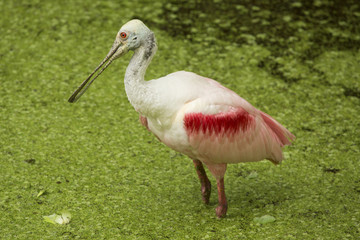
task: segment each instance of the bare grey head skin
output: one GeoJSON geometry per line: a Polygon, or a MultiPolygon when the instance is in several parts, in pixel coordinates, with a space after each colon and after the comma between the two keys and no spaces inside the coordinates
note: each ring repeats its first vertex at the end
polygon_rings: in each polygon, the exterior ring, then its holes
{"type": "Polygon", "coordinates": [[[153,32],[140,20],[135,19],[130,21],[123,25],[117,34],[114,42],[109,52],[102,62],[98,66],[81,85],[77,88],[68,101],[72,103],[76,102],[88,88],[95,79],[116,59],[124,55],[130,51],[134,51],[136,53],[143,46],[144,51],[140,60],[140,62],[145,62],[144,67],[146,68],[153,55],[155,54],[157,47],[155,38],[153,32]],[[104,66],[99,72],[97,71],[103,66],[104,66]],[[94,78],[91,77],[97,72],[94,78]]]}

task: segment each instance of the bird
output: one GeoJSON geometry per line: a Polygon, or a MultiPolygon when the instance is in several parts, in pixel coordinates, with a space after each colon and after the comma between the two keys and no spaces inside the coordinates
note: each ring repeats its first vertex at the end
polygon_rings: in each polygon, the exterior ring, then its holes
{"type": "Polygon", "coordinates": [[[209,204],[211,189],[211,183],[206,173],[204,164],[216,180],[218,196],[218,203],[215,211],[217,218],[224,218],[227,213],[228,205],[225,193],[224,177],[228,164],[269,160],[276,165],[283,160],[282,148],[286,145],[290,145],[295,138],[293,134],[269,115],[259,110],[237,94],[214,80],[191,72],[183,71],[174,72],[160,78],[146,81],[143,77],[157,49],[157,43],[154,33],[140,20],[134,19],[129,21],[121,27],[110,50],[106,56],[89,76],[74,92],[68,100],[71,104],[76,102],[103,71],[115,60],[129,52],[134,52],[126,69],[124,80],[125,89],[129,102],[139,114],[140,122],[163,143],[174,150],[188,156],[192,160],[200,182],[202,202],[209,204]]]}

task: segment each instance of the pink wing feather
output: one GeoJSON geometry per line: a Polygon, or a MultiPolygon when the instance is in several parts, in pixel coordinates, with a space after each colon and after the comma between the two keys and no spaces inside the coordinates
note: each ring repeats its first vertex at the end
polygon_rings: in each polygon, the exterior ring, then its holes
{"type": "Polygon", "coordinates": [[[290,145],[291,143],[291,141],[295,140],[295,136],[289,131],[279,123],[266,113],[260,111],[260,113],[264,121],[268,128],[269,128],[272,130],[273,138],[275,138],[281,147],[282,147],[286,145],[290,145]]]}
{"type": "Polygon", "coordinates": [[[258,161],[265,159],[270,159],[274,164],[279,163],[283,159],[282,150],[282,146],[291,144],[290,140],[296,139],[289,131],[270,116],[256,109],[243,99],[226,88],[222,87],[233,102],[235,97],[238,106],[234,107],[228,106],[230,110],[213,114],[206,114],[197,112],[195,107],[192,112],[187,112],[184,117],[184,125],[192,151],[192,155],[198,159],[206,163],[232,163],[258,161]],[[244,108],[239,106],[243,104],[244,108]]]}

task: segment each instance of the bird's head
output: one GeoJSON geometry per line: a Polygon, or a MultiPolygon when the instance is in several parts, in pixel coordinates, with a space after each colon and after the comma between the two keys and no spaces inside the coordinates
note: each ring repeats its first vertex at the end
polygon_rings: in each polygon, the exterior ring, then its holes
{"type": "Polygon", "coordinates": [[[140,20],[135,19],[128,22],[124,25],[120,29],[116,36],[115,41],[107,56],[112,55],[111,60],[113,60],[125,54],[130,50],[134,51],[147,41],[148,37],[152,33],[148,27],[140,20]],[[117,50],[114,52],[115,48],[117,50]]]}
{"type": "Polygon", "coordinates": [[[117,34],[114,42],[108,54],[98,66],[81,85],[77,88],[68,101],[72,103],[76,102],[88,88],[95,79],[110,65],[112,61],[124,55],[130,51],[130,50],[134,51],[141,46],[150,40],[155,41],[154,35],[148,27],[140,20],[135,19],[130,21],[123,25],[117,34]],[[101,68],[94,78],[91,77],[101,68]],[[105,66],[102,68],[100,67],[105,66]]]}

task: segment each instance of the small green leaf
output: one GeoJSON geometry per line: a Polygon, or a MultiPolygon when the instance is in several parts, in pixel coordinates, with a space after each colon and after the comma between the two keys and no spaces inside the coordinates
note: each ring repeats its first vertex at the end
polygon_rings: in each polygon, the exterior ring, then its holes
{"type": "Polygon", "coordinates": [[[60,215],[54,214],[47,216],[43,216],[45,222],[48,222],[53,224],[57,224],[64,225],[69,223],[71,219],[71,214],[69,212],[65,211],[60,215]]]}
{"type": "Polygon", "coordinates": [[[41,196],[45,193],[46,190],[42,190],[40,191],[39,191],[38,195],[37,193],[37,198],[41,196]]]}
{"type": "Polygon", "coordinates": [[[269,223],[274,222],[276,221],[275,217],[269,215],[265,215],[261,217],[256,217],[252,220],[256,223],[262,224],[266,224],[269,223]]]}
{"type": "Polygon", "coordinates": [[[253,179],[258,177],[258,176],[257,172],[252,172],[246,177],[249,179],[253,179]]]}
{"type": "Polygon", "coordinates": [[[50,222],[48,223],[56,224],[55,220],[57,216],[60,216],[56,214],[54,214],[47,216],[43,216],[45,222],[50,222]]]}

